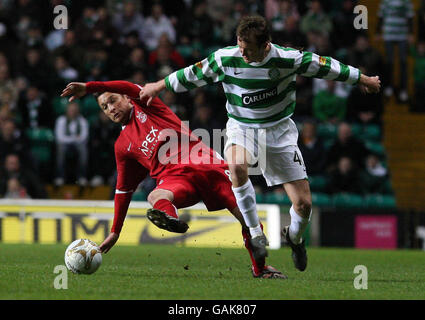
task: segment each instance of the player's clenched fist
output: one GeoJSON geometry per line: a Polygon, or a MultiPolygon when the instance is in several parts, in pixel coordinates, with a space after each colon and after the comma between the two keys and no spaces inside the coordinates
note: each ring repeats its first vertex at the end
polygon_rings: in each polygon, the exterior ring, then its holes
{"type": "Polygon", "coordinates": [[[379,76],[375,76],[371,77],[362,74],[360,79],[359,84],[362,90],[366,93],[378,93],[380,90],[381,86],[381,82],[379,78],[379,76]]]}

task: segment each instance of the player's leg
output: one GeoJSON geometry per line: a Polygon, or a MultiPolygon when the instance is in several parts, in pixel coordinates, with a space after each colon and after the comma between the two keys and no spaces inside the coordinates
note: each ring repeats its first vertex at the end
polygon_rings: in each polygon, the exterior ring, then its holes
{"type": "Polygon", "coordinates": [[[241,212],[238,207],[233,208],[235,209],[229,210],[236,219],[240,222],[242,229],[242,234],[244,242],[244,244],[249,253],[251,261],[252,261],[252,268],[253,272],[258,273],[262,270],[265,264],[265,257],[261,258],[257,261],[254,259],[252,251],[252,247],[250,243],[251,237],[249,230],[249,229],[246,225],[243,217],[241,212]]]}
{"type": "Polygon", "coordinates": [[[408,78],[407,73],[407,60],[409,48],[408,50],[408,44],[407,40],[403,40],[405,41],[399,41],[397,46],[398,46],[399,65],[400,67],[400,89],[399,98],[402,102],[406,102],[408,100],[407,83],[408,78]]]}
{"type": "MultiPolygon", "coordinates": [[[[266,261],[264,257],[257,259],[254,258],[251,241],[251,236],[248,228],[246,225],[242,215],[238,207],[233,208],[235,209],[229,210],[233,215],[240,223],[242,227],[242,234],[245,246],[249,253],[252,264],[252,273],[254,277],[263,278],[278,278],[285,279],[288,277],[279,271],[272,267],[265,264],[266,261]]],[[[262,229],[261,222],[260,224],[262,229]]]]}
{"type": "Polygon", "coordinates": [[[291,224],[283,229],[282,234],[285,241],[292,247],[292,256],[296,268],[302,271],[305,270],[307,263],[307,256],[304,244],[301,237],[307,226],[311,211],[311,196],[305,167],[302,155],[297,145],[287,145],[289,146],[278,147],[267,154],[267,161],[263,174],[269,186],[278,185],[282,184],[293,205],[290,210],[291,218],[291,224]]]}
{"type": "Polygon", "coordinates": [[[160,188],[155,188],[154,190],[150,192],[147,198],[147,201],[153,206],[160,200],[167,200],[171,202],[174,200],[174,195],[172,191],[160,188]]]}
{"type": "Polygon", "coordinates": [[[248,164],[250,160],[250,154],[242,145],[232,144],[226,149],[225,153],[231,175],[232,185],[232,189],[238,206],[252,237],[252,244],[254,248],[254,253],[257,258],[267,256],[267,249],[266,251],[267,240],[262,230],[257,212],[257,208],[255,192],[254,188],[248,174],[248,164]]]}
{"type": "Polygon", "coordinates": [[[282,234],[285,241],[292,247],[292,257],[296,268],[301,271],[305,270],[307,266],[307,255],[305,247],[305,243],[302,238],[303,235],[310,221],[312,210],[312,200],[308,181],[304,179],[289,182],[282,184],[285,190],[292,203],[290,210],[291,222],[289,226],[284,227],[282,234]]]}
{"type": "Polygon", "coordinates": [[[257,259],[263,258],[267,256],[267,249],[266,251],[267,240],[262,230],[257,212],[257,208],[255,192],[251,181],[248,175],[248,163],[251,161],[249,152],[243,147],[237,144],[233,144],[226,149],[226,157],[228,160],[228,164],[231,175],[232,185],[232,190],[236,199],[237,204],[240,210],[251,235],[251,244],[254,256],[257,259]]]}
{"type": "Polygon", "coordinates": [[[292,204],[291,209],[290,207],[291,224],[289,227],[289,235],[292,242],[296,244],[300,243],[304,232],[307,227],[310,220],[312,209],[312,201],[311,194],[308,181],[304,179],[285,183],[284,182],[283,186],[292,204]]]}
{"type": "MultiPolygon", "coordinates": [[[[228,167],[226,163],[224,163],[218,166],[210,166],[208,170],[203,170],[204,174],[198,175],[197,184],[199,185],[198,190],[202,199],[209,210],[212,211],[220,210],[226,207],[238,221],[241,225],[243,238],[245,246],[249,253],[252,264],[252,272],[254,277],[267,278],[281,278],[286,279],[286,276],[277,270],[270,266],[265,266],[265,255],[258,255],[258,248],[252,238],[243,216],[237,205],[235,197],[232,188],[232,184],[228,173],[228,167]]],[[[259,221],[261,231],[263,227],[259,221]]]]}
{"type": "Polygon", "coordinates": [[[226,125],[226,134],[228,139],[224,148],[225,157],[231,173],[232,189],[237,201],[238,206],[241,212],[253,238],[263,235],[259,222],[256,205],[255,191],[248,175],[248,166],[255,163],[258,157],[258,149],[255,130],[240,126],[240,123],[230,118],[226,125]]]}
{"type": "Polygon", "coordinates": [[[171,191],[163,189],[156,189],[148,195],[148,201],[153,207],[152,209],[148,209],[147,214],[147,218],[158,227],[166,230],[171,232],[182,233],[187,232],[188,226],[186,222],[179,220],[176,207],[173,205],[174,195],[171,191]]]}
{"type": "Polygon", "coordinates": [[[173,204],[174,196],[173,192],[163,189],[155,189],[148,195],[147,199],[154,209],[157,209],[165,212],[170,216],[176,218],[178,218],[177,210],[173,204]]]}

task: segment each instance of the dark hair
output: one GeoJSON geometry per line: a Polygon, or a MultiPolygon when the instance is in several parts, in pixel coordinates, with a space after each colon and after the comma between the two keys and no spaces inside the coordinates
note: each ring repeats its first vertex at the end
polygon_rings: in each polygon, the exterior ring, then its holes
{"type": "Polygon", "coordinates": [[[98,97],[104,93],[106,92],[95,92],[91,94],[95,97],[96,101],[98,100],[98,97]]]}
{"type": "Polygon", "coordinates": [[[246,16],[241,19],[239,23],[237,28],[236,35],[243,41],[248,41],[253,38],[258,47],[271,40],[270,29],[266,20],[266,19],[261,16],[246,16]]]}

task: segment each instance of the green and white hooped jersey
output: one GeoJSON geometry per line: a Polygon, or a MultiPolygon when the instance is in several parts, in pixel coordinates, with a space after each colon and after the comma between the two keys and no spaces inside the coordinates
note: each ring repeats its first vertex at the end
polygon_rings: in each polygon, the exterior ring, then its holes
{"type": "Polygon", "coordinates": [[[413,18],[415,14],[412,2],[409,0],[382,0],[379,7],[378,16],[383,19],[383,37],[385,41],[403,41],[408,39],[409,26],[408,21],[409,19],[413,18]]]}
{"type": "Polygon", "coordinates": [[[272,126],[290,117],[294,113],[296,96],[296,75],[348,82],[350,84],[357,84],[361,74],[358,69],[345,65],[330,57],[322,57],[311,52],[304,52],[290,48],[285,48],[271,43],[271,50],[262,62],[245,63],[243,59],[238,46],[226,47],[213,52],[205,59],[195,64],[179,70],[171,74],[165,78],[166,87],[173,92],[185,92],[191,89],[218,82],[222,83],[227,100],[226,107],[228,116],[249,127],[264,128],[272,126]]]}

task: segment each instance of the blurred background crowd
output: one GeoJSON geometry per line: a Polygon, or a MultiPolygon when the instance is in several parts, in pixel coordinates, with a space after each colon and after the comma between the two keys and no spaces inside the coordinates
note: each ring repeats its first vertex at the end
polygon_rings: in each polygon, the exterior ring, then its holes
{"type": "MultiPolygon", "coordinates": [[[[363,195],[369,193],[392,194],[382,139],[382,119],[383,101],[386,96],[397,95],[397,100],[411,102],[412,110],[424,111],[425,57],[425,5],[416,13],[409,6],[400,14],[406,28],[397,33],[405,35],[401,39],[386,41],[387,54],[397,44],[400,51],[413,56],[416,64],[414,78],[417,96],[408,96],[405,82],[401,81],[398,89],[392,82],[393,55],[382,56],[372,45],[368,33],[353,28],[355,0],[303,1],[281,0],[181,0],[165,1],[91,0],[81,1],[59,0],[0,0],[0,196],[14,198],[50,198],[52,189],[73,183],[86,188],[108,185],[114,190],[115,164],[113,144],[121,128],[104,117],[92,95],[71,104],[59,94],[69,81],[126,80],[140,84],[157,80],[180,68],[199,61],[218,48],[236,44],[235,31],[239,19],[244,15],[261,14],[270,22],[273,43],[312,51],[323,56],[331,56],[346,64],[352,65],[369,75],[380,75],[384,85],[382,93],[366,96],[356,87],[337,82],[297,77],[297,106],[293,118],[300,130],[299,143],[309,174],[312,191],[324,195],[344,193],[363,195]],[[64,4],[68,11],[68,29],[53,29],[54,15],[53,7],[64,4]],[[417,39],[411,37],[411,19],[417,13],[422,26],[417,39]]],[[[183,120],[189,121],[191,128],[223,129],[227,120],[224,96],[220,85],[203,87],[186,94],[176,95],[166,90],[160,98],[183,120]]],[[[267,189],[262,177],[253,176],[253,181],[260,197],[267,196],[268,203],[283,196],[281,188],[267,189]]],[[[140,200],[155,186],[155,182],[148,179],[140,186],[140,200]]],[[[383,0],[378,37],[385,28],[386,4],[383,0]]],[[[406,58],[400,54],[401,71],[406,58]]]]}

